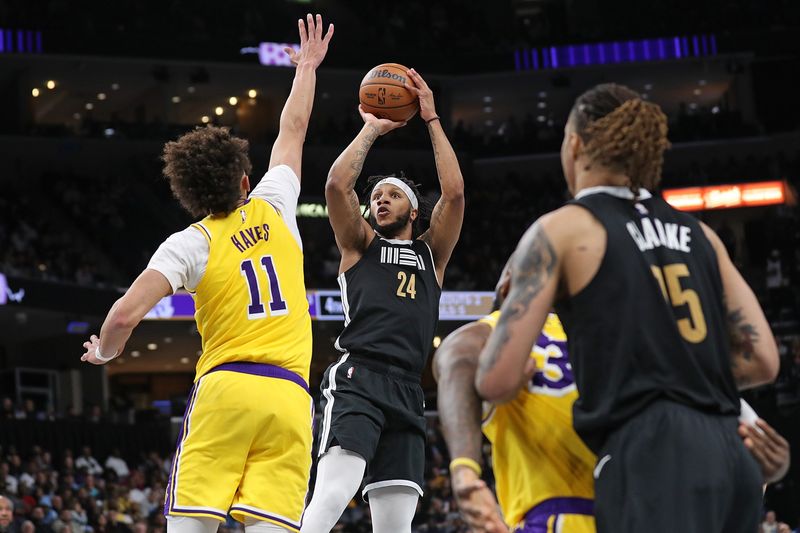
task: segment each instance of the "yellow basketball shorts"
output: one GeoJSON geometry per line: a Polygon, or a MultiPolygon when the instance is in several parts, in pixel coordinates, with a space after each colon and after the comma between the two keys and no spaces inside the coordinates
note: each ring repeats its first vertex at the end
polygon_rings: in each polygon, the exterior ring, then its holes
{"type": "Polygon", "coordinates": [[[311,466],[313,402],[301,377],[278,367],[253,363],[230,363],[216,368],[202,377],[196,382],[189,399],[166,493],[165,514],[175,516],[203,516],[225,521],[227,513],[242,523],[248,517],[268,521],[292,530],[299,530],[306,497],[311,466]]]}
{"type": "Polygon", "coordinates": [[[514,529],[514,533],[596,533],[595,520],[593,514],[593,501],[583,498],[571,497],[557,498],[559,497],[546,500],[537,505],[525,515],[524,523],[514,529]]]}

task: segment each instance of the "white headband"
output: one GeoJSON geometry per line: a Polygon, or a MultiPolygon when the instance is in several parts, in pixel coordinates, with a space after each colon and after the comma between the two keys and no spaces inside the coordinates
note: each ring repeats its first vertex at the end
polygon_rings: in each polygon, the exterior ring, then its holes
{"type": "Polygon", "coordinates": [[[388,177],[381,180],[374,186],[371,194],[374,194],[375,189],[382,185],[386,184],[390,184],[395,186],[401,189],[407,196],[411,204],[414,209],[418,209],[418,201],[416,196],[409,186],[401,180],[394,177],[388,177]]]}

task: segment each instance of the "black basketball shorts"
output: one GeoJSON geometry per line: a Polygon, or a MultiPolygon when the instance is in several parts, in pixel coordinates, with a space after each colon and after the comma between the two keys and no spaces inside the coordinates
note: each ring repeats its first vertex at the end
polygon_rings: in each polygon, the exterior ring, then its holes
{"type": "Polygon", "coordinates": [[[423,494],[426,430],[424,414],[424,398],[419,375],[394,367],[350,354],[346,354],[326,370],[321,386],[323,419],[319,429],[319,453],[321,457],[331,446],[338,445],[363,457],[367,463],[363,493],[365,499],[371,489],[392,486],[408,486],[423,494]]]}
{"type": "Polygon", "coordinates": [[[758,530],[762,497],[762,477],[759,466],[745,447],[737,431],[737,417],[707,414],[679,403],[663,400],[652,404],[612,433],[599,452],[595,476],[595,514],[598,533],[629,533],[646,531],[653,533],[751,533],[758,530]]]}

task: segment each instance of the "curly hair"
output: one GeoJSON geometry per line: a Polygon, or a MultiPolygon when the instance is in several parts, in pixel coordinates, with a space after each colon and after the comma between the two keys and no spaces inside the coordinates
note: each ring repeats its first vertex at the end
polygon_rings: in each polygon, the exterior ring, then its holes
{"type": "Polygon", "coordinates": [[[364,215],[369,214],[368,222],[376,229],[376,222],[373,218],[370,207],[370,198],[372,191],[377,183],[386,178],[392,177],[400,180],[410,188],[418,200],[418,215],[412,224],[412,239],[415,239],[425,231],[427,227],[432,209],[426,199],[421,195],[420,184],[415,183],[405,176],[404,172],[401,171],[399,176],[395,174],[383,175],[375,175],[367,178],[366,185],[362,192],[361,202],[365,207],[364,215]]]}
{"type": "Polygon", "coordinates": [[[162,157],[164,164],[163,174],[168,180],[174,196],[192,216],[199,217],[216,214],[227,214],[233,211],[241,198],[240,183],[243,174],[249,175],[252,169],[248,154],[248,141],[232,136],[227,128],[209,126],[199,128],[183,135],[176,141],[167,142],[164,147],[162,157]]]}
{"type": "Polygon", "coordinates": [[[626,175],[630,180],[630,188],[636,198],[641,188],[656,188],[660,182],[664,151],[671,146],[667,138],[668,127],[667,118],[657,104],[645,101],[638,93],[624,86],[610,83],[599,85],[582,94],[576,101],[571,111],[577,132],[584,144],[585,152],[590,160],[626,175]]]}

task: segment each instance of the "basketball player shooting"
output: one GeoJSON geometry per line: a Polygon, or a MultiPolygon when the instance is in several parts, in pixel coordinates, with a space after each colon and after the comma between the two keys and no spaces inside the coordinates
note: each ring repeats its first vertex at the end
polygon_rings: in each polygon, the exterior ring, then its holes
{"type": "Polygon", "coordinates": [[[268,171],[250,193],[248,143],[219,127],[200,128],[164,145],[164,173],[177,200],[198,222],[168,238],[155,253],[148,266],[108,313],[99,334],[84,344],[83,362],[105,364],[121,354],[134,328],[159,300],[184,286],[195,298],[197,328],[202,337],[202,350],[170,474],[164,511],[168,533],[213,533],[231,514],[250,533],[299,531],[311,464],[313,402],[307,390],[313,339],[304,283],[302,244],[295,217],[300,185],[302,151],[314,99],[316,70],[325,57],[333,32],[332,24],[323,37],[322,17],[309,14],[306,21],[299,20],[300,50],[285,49],[296,67],[292,88],[281,115],[279,133],[273,145],[268,171]]]}
{"type": "Polygon", "coordinates": [[[425,435],[424,398],[420,382],[435,331],[443,274],[462,227],[464,208],[463,181],[456,157],[436,114],[433,94],[423,79],[412,69],[406,73],[413,83],[406,86],[419,96],[421,118],[426,122],[431,139],[442,195],[434,208],[429,229],[419,236],[419,191],[414,183],[403,177],[376,177],[370,181],[369,203],[371,224],[364,219],[354,187],[370,149],[377,138],[405,124],[378,118],[359,109],[365,126],[331,167],[325,191],[331,223],[341,255],[339,280],[345,315],[345,327],[334,346],[344,354],[326,372],[322,384],[323,421],[320,436],[320,458],[313,498],[303,518],[302,533],[329,533],[364,480],[363,496],[369,501],[374,533],[409,533],[424,480],[425,435]]]}
{"type": "Polygon", "coordinates": [[[599,458],[595,471],[595,518],[599,533],[642,531],[700,533],[755,532],[760,515],[762,472],[738,434],[739,389],[774,381],[779,365],[776,343],[757,299],[731,261],[717,234],[688,214],[677,211],[647,189],[657,188],[667,142],[667,120],[660,108],[626,87],[605,83],[579,96],[566,124],[561,159],[567,185],[575,200],[542,218],[522,237],[514,257],[511,289],[495,329],[482,353],[476,381],[479,394],[491,402],[515,397],[530,349],[554,304],[569,337],[570,355],[580,396],[573,409],[575,430],[599,458]]]}

